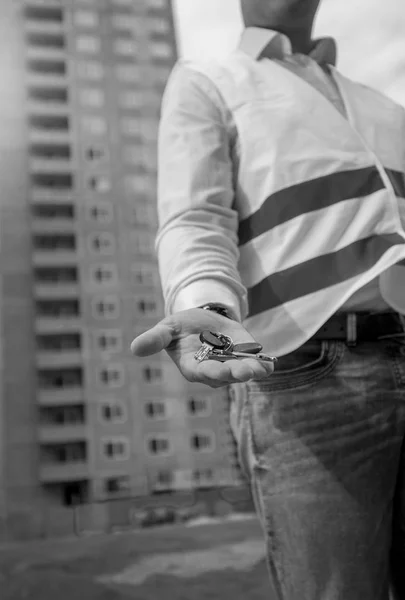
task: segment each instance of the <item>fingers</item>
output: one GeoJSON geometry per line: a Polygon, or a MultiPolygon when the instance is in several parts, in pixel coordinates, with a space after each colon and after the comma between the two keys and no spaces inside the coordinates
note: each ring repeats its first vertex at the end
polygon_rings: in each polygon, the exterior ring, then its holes
{"type": "Polygon", "coordinates": [[[169,319],[164,319],[152,328],[137,337],[131,344],[131,352],[136,356],[143,357],[155,354],[167,348],[178,335],[179,333],[179,328],[176,323],[169,319]]]}
{"type": "Polygon", "coordinates": [[[184,374],[189,381],[202,383],[214,388],[222,387],[231,383],[246,382],[253,379],[261,380],[270,376],[274,369],[273,363],[263,364],[255,359],[243,359],[241,360],[231,360],[224,363],[213,361],[205,361],[187,370],[184,370],[184,374]]]}

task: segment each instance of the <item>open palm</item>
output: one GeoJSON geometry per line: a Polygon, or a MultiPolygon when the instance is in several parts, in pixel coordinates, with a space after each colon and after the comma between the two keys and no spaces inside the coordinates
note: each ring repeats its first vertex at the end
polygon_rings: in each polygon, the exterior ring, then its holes
{"type": "Polygon", "coordinates": [[[189,381],[202,383],[211,387],[216,388],[237,382],[266,378],[273,372],[273,363],[264,364],[252,358],[230,360],[225,363],[209,360],[198,363],[194,357],[195,352],[202,346],[198,336],[202,330],[209,330],[230,336],[235,343],[251,342],[255,341],[241,324],[226,318],[214,312],[196,308],[179,312],[162,320],[151,329],[137,337],[131,344],[131,349],[134,355],[141,357],[152,355],[165,350],[183,375],[189,381]]]}

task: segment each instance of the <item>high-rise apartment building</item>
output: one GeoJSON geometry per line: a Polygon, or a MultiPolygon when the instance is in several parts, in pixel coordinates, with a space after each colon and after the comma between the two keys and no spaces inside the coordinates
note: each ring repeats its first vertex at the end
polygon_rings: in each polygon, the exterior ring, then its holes
{"type": "Polygon", "coordinates": [[[1,349],[0,414],[0,518],[34,531],[36,517],[59,506],[148,493],[165,489],[231,483],[237,474],[229,430],[226,394],[184,381],[165,354],[140,360],[132,358],[128,349],[133,337],[162,318],[163,310],[154,245],[157,222],[155,202],[156,172],[156,138],[162,92],[177,55],[170,0],[0,0],[0,306],[1,349]]]}

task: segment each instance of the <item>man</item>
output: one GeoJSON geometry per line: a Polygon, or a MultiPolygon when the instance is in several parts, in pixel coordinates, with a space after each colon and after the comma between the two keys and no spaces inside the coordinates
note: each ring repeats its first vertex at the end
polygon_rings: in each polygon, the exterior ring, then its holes
{"type": "Polygon", "coordinates": [[[240,0],[246,28],[237,51],[221,61],[179,62],[172,75],[164,97],[159,146],[159,230],[157,245],[167,317],[132,343],[133,354],[143,357],[165,349],[187,379],[216,387],[234,383],[231,420],[239,446],[240,460],[251,482],[256,507],[265,532],[272,598],[287,600],[387,600],[390,585],[398,598],[405,599],[405,483],[404,479],[405,385],[405,305],[405,177],[405,110],[380,94],[346,79],[335,68],[335,44],[332,39],[312,40],[312,26],[320,0],[240,0]],[[201,346],[197,335],[203,329],[223,332],[237,342],[257,340],[267,352],[281,357],[275,371],[252,358],[224,363],[208,360],[198,364],[192,355],[201,346]]]}

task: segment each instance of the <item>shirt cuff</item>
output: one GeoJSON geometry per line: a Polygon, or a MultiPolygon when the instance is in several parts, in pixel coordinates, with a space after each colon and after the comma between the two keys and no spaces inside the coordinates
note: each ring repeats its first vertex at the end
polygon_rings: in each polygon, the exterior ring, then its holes
{"type": "Polygon", "coordinates": [[[236,294],[230,288],[218,281],[207,279],[192,282],[177,293],[171,308],[171,313],[173,313],[198,307],[209,302],[217,302],[225,306],[236,320],[241,322],[241,309],[239,300],[236,294]]]}

